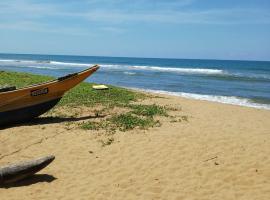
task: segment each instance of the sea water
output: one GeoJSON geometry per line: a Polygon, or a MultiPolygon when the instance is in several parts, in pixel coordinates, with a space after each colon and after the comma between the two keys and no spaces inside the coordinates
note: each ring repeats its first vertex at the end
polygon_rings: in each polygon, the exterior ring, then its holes
{"type": "Polygon", "coordinates": [[[0,54],[0,70],[27,72],[44,75],[48,75],[56,77],[62,76],[71,73],[77,72],[97,63],[102,67],[92,76],[85,81],[106,84],[108,84],[147,91],[184,97],[244,106],[253,107],[261,109],[270,109],[270,62],[266,61],[241,61],[219,60],[180,59],[142,58],[105,57],[87,56],[72,56],[44,55],[0,54]]]}

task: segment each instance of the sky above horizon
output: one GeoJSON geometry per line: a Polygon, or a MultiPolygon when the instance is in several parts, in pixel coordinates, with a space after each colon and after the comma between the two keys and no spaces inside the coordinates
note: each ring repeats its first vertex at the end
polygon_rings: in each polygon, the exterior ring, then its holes
{"type": "Polygon", "coordinates": [[[249,60],[270,60],[270,0],[226,0],[222,1],[210,0],[138,0],[134,1],[128,0],[0,0],[0,53],[64,54],[71,55],[141,57],[176,58],[226,59],[249,60]]]}

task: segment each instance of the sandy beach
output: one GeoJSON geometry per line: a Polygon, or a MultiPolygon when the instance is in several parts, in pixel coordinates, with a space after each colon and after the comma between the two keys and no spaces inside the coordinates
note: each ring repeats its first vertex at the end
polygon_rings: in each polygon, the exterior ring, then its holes
{"type": "Polygon", "coordinates": [[[270,0],[255,1],[171,0],[108,0],[104,1],[90,0],[0,0],[0,200],[270,200],[270,0]]]}
{"type": "Polygon", "coordinates": [[[45,121],[40,124],[23,125],[0,130],[0,165],[21,161],[52,154],[56,157],[54,162],[31,179],[23,181],[13,186],[0,188],[0,200],[21,199],[86,199],[170,199],[175,200],[190,199],[251,200],[257,199],[264,200],[270,200],[270,111],[203,101],[160,95],[160,97],[148,99],[145,103],[154,103],[178,108],[169,113],[176,117],[177,121],[160,117],[161,126],[144,130],[137,129],[126,132],[117,131],[114,135],[105,134],[101,131],[79,129],[66,126],[67,121],[45,121]]]}

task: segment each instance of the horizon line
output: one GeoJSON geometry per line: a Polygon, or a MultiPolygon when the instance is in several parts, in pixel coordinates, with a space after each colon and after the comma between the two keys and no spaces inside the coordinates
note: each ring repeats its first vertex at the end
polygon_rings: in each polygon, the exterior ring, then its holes
{"type": "Polygon", "coordinates": [[[257,62],[270,62],[270,58],[269,60],[261,60],[249,59],[245,60],[237,59],[230,59],[212,58],[185,58],[167,57],[148,57],[130,56],[116,56],[98,55],[87,55],[69,54],[53,54],[31,53],[6,53],[0,52],[0,55],[9,55],[7,54],[14,55],[32,55],[51,56],[71,56],[76,57],[74,56],[81,57],[100,57],[119,58],[124,58],[143,59],[162,59],[181,60],[207,60],[226,61],[240,61],[257,62]]]}

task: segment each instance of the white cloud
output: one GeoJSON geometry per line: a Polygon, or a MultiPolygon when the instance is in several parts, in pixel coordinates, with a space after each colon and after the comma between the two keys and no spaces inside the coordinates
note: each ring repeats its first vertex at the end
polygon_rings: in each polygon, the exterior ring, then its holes
{"type": "MultiPolygon", "coordinates": [[[[123,26],[136,22],[143,23],[190,24],[211,24],[220,25],[243,24],[270,24],[270,12],[266,9],[247,9],[243,8],[225,9],[219,9],[197,10],[189,8],[197,2],[194,0],[145,0],[138,0],[133,2],[121,0],[93,0],[71,1],[65,4],[48,3],[38,3],[32,0],[11,0],[9,1],[0,1],[0,28],[36,31],[47,31],[56,26],[51,23],[57,23],[59,29],[67,29],[66,25],[60,20],[72,20],[79,23],[102,24],[100,30],[115,32],[123,32],[123,26]],[[119,4],[120,6],[115,6],[119,4]]],[[[73,30],[74,24],[70,23],[68,29],[73,30]]],[[[89,32],[86,30],[82,29],[81,32],[89,32]]],[[[76,27],[76,30],[81,29],[76,27]]],[[[78,34],[79,31],[74,31],[78,34]]]]}
{"type": "Polygon", "coordinates": [[[101,27],[100,30],[116,34],[120,34],[125,33],[125,30],[121,28],[109,26],[104,26],[106,27],[101,27]]]}
{"type": "Polygon", "coordinates": [[[0,4],[0,14],[10,14],[9,18],[10,17],[12,17],[12,14],[15,14],[14,18],[17,15],[24,16],[37,15],[35,14],[44,15],[47,13],[50,13],[57,12],[53,5],[49,4],[34,3],[30,1],[24,0],[12,0],[8,1],[1,1],[0,4]]]}
{"type": "Polygon", "coordinates": [[[80,16],[94,22],[95,21],[121,24],[127,22],[161,23],[184,24],[222,24],[220,25],[229,24],[270,24],[270,13],[266,11],[259,10],[239,9],[226,9],[228,10],[221,9],[217,10],[195,11],[162,11],[140,12],[127,12],[112,10],[110,12],[103,10],[92,11],[87,13],[80,14],[80,16]]]}
{"type": "Polygon", "coordinates": [[[65,35],[84,36],[95,35],[92,33],[88,30],[80,28],[77,27],[76,29],[72,27],[58,27],[47,24],[45,24],[37,22],[30,21],[26,21],[22,20],[24,21],[18,21],[14,23],[0,23],[0,31],[1,29],[6,30],[14,30],[27,31],[43,33],[49,33],[65,35]]]}

